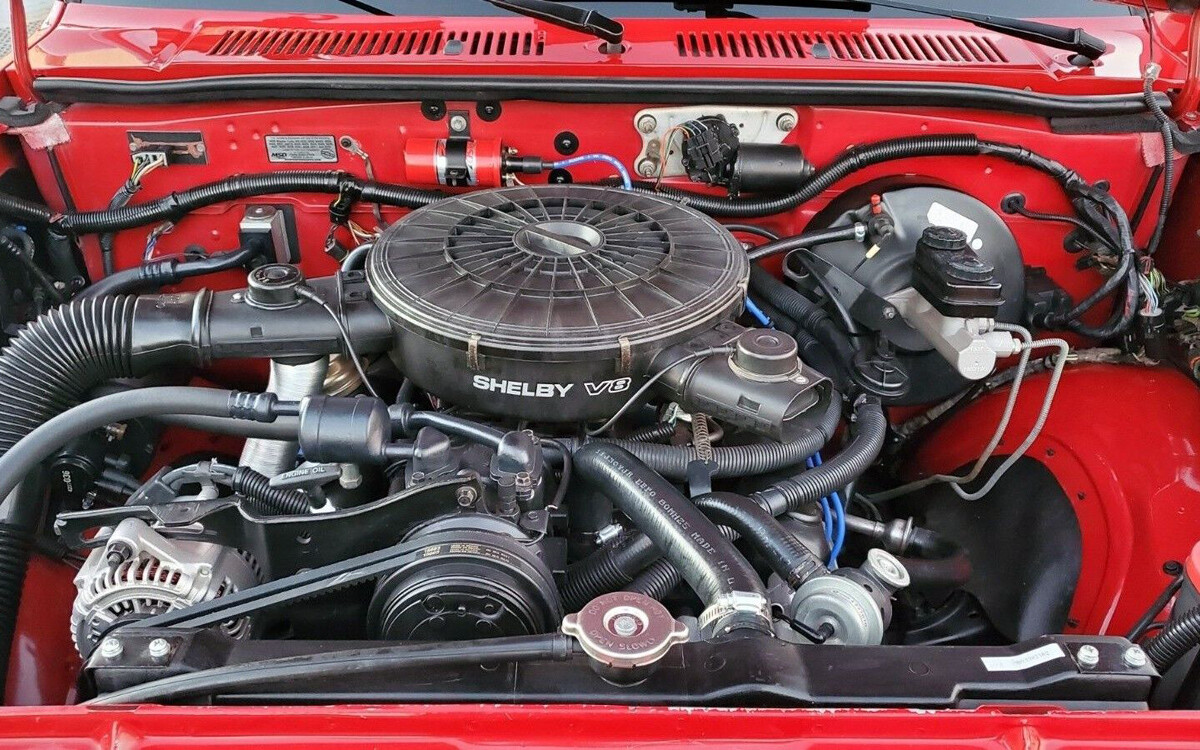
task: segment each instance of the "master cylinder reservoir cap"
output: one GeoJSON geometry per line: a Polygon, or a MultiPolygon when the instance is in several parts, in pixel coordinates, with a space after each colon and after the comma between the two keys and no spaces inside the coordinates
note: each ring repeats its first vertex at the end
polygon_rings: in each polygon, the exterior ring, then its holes
{"type": "Polygon", "coordinates": [[[629,684],[643,680],[656,663],[664,657],[673,645],[688,640],[689,630],[685,624],[676,620],[661,603],[643,594],[619,591],[595,597],[577,613],[569,614],[564,618],[561,627],[563,633],[576,639],[585,653],[591,658],[593,667],[602,677],[619,684],[629,684]]]}

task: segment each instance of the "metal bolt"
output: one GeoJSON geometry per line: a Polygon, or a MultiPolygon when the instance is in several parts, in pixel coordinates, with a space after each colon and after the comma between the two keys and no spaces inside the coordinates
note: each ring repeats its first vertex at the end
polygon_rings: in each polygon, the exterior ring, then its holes
{"type": "Polygon", "coordinates": [[[120,641],[114,638],[107,638],[101,642],[99,649],[101,656],[107,659],[114,659],[120,656],[123,651],[123,647],[120,641]]]}
{"type": "Polygon", "coordinates": [[[885,319],[890,320],[894,319],[897,313],[895,309],[891,307],[886,307],[882,309],[882,314],[885,319]]]}
{"type": "Polygon", "coordinates": [[[116,567],[128,560],[133,556],[133,548],[127,543],[121,540],[117,540],[110,543],[105,551],[106,559],[110,567],[116,567]]]}
{"type": "Polygon", "coordinates": [[[453,115],[449,121],[449,126],[452,131],[457,132],[462,132],[466,130],[468,123],[466,117],[459,115],[453,115]]]}
{"type": "Polygon", "coordinates": [[[643,177],[651,177],[656,174],[658,167],[657,161],[649,158],[644,158],[638,162],[637,167],[638,174],[643,177]]]}
{"type": "Polygon", "coordinates": [[[776,121],[776,125],[778,129],[784,132],[790,132],[795,128],[797,123],[796,118],[792,113],[784,113],[779,116],[776,121]]]}
{"type": "Polygon", "coordinates": [[[155,638],[150,641],[147,649],[150,656],[155,659],[160,659],[164,658],[170,653],[171,649],[170,643],[165,638],[155,638]]]}
{"type": "Polygon", "coordinates": [[[1079,665],[1086,668],[1091,668],[1098,665],[1100,657],[1099,651],[1094,645],[1084,645],[1078,648],[1076,655],[1079,665]]]}
{"type": "Polygon", "coordinates": [[[640,117],[637,122],[637,127],[640,132],[647,134],[654,132],[657,127],[657,121],[655,117],[647,114],[640,117]]]}
{"type": "Polygon", "coordinates": [[[596,532],[594,536],[595,543],[598,545],[604,545],[618,537],[624,530],[620,524],[613,523],[596,532]]]}
{"type": "Polygon", "coordinates": [[[478,494],[474,488],[469,486],[461,486],[456,492],[456,502],[461,507],[469,507],[476,501],[478,494]]]}
{"type": "Polygon", "coordinates": [[[1146,653],[1141,647],[1134,645],[1125,650],[1123,657],[1123,661],[1125,665],[1131,668],[1142,668],[1148,665],[1148,658],[1146,653]]]}

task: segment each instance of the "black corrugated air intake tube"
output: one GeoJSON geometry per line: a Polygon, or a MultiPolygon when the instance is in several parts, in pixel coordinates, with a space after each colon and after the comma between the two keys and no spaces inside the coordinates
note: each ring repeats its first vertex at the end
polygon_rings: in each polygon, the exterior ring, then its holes
{"type": "MultiPolygon", "coordinates": [[[[164,364],[203,363],[217,358],[245,356],[252,352],[260,356],[298,356],[344,353],[339,325],[320,306],[309,302],[284,310],[257,310],[235,302],[232,293],[197,292],[173,295],[171,305],[162,305],[160,298],[117,295],[75,300],[50,311],[25,328],[0,355],[0,455],[5,455],[30,432],[84,400],[96,388],[108,380],[141,376],[164,364]],[[301,340],[294,335],[297,326],[306,333],[301,340]]],[[[0,506],[0,675],[5,674],[32,541],[44,510],[35,472],[0,506]]],[[[391,344],[391,329],[388,320],[369,302],[342,305],[342,315],[360,353],[379,351],[391,344]]],[[[338,294],[330,280],[312,281],[326,298],[338,294]]]]}
{"type": "MultiPolygon", "coordinates": [[[[17,442],[48,419],[79,403],[92,387],[108,379],[133,376],[130,341],[134,299],[127,297],[110,297],[65,305],[47,313],[18,335],[0,357],[0,454],[8,452],[17,442]]],[[[0,510],[0,675],[6,674],[32,541],[41,515],[41,506],[26,495],[39,493],[36,483],[29,479],[0,510]]]]}

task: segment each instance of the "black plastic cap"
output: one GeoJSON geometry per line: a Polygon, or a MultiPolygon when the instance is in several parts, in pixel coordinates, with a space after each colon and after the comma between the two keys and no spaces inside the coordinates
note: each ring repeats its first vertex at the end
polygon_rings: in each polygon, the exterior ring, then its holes
{"type": "Polygon", "coordinates": [[[956,228],[940,226],[930,226],[924,230],[920,241],[927,249],[951,252],[956,252],[969,249],[969,241],[967,235],[962,231],[956,228]]]}
{"type": "Polygon", "coordinates": [[[1001,284],[995,280],[995,268],[979,257],[971,247],[968,236],[958,228],[931,226],[926,228],[916,246],[913,286],[941,313],[949,317],[978,318],[994,318],[1004,301],[1001,284]]]}

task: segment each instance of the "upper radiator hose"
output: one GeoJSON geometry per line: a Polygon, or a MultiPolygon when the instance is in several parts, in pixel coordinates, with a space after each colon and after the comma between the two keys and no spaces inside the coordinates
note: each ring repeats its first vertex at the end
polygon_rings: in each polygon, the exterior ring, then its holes
{"type": "Polygon", "coordinates": [[[574,454],[574,466],[580,475],[612,500],[679,570],[707,606],[699,618],[702,630],[708,637],[734,629],[748,628],[770,633],[771,618],[765,590],[758,574],[712,522],[673,485],[625,450],[614,445],[599,442],[586,445],[574,454]]]}

